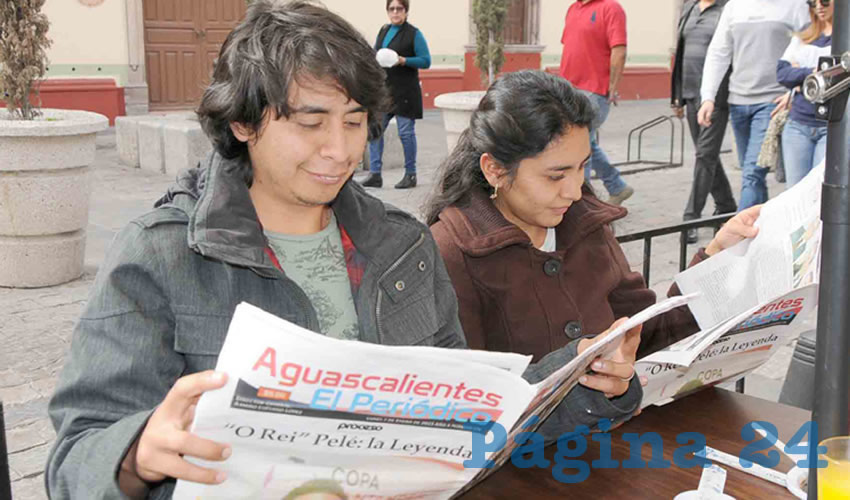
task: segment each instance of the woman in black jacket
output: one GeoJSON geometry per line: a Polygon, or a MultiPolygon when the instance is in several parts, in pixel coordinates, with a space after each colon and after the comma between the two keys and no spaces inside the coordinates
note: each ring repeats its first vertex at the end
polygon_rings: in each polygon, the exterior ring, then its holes
{"type": "MultiPolygon", "coordinates": [[[[396,120],[405,158],[405,175],[394,187],[401,190],[416,187],[416,164],[417,146],[415,132],[415,120],[423,117],[423,105],[418,70],[430,68],[431,62],[430,52],[424,37],[418,29],[407,22],[409,7],[409,0],[387,0],[386,8],[390,22],[382,27],[375,42],[375,50],[390,49],[398,55],[398,61],[391,67],[385,67],[388,85],[394,102],[392,111],[385,116],[383,123],[384,130],[393,116],[396,120]]],[[[370,176],[361,184],[366,187],[382,187],[382,158],[384,142],[382,136],[370,142],[370,176]]]]}

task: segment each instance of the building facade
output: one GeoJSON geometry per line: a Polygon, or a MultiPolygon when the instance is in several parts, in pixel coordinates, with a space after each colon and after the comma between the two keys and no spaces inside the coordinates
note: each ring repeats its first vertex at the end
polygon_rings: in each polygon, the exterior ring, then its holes
{"type": "MultiPolygon", "coordinates": [[[[51,22],[48,79],[42,87],[42,99],[45,106],[74,107],[99,111],[110,116],[192,108],[196,105],[224,37],[244,14],[247,0],[47,0],[44,9],[51,22]]],[[[472,0],[412,0],[408,20],[422,31],[428,42],[432,56],[432,68],[420,73],[426,107],[432,107],[434,98],[441,93],[481,88],[481,76],[474,64],[474,30],[470,17],[472,0]]],[[[676,22],[682,0],[619,0],[627,13],[629,41],[627,65],[621,92],[624,99],[662,98],[669,95],[670,62],[676,22]]],[[[532,67],[557,72],[561,49],[560,41],[566,11],[573,0],[511,0],[506,37],[506,61],[503,72],[532,67]]],[[[371,43],[387,19],[384,0],[324,0],[324,5],[351,21],[371,43]]]]}

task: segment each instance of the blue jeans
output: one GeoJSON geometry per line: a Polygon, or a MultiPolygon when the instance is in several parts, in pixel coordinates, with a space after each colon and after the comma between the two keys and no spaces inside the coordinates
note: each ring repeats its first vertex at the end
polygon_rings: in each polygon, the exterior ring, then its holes
{"type": "Polygon", "coordinates": [[[605,121],[609,112],[609,105],[607,97],[597,94],[585,91],[580,92],[591,100],[595,112],[595,117],[591,125],[590,135],[591,145],[591,156],[588,167],[585,170],[585,178],[589,183],[591,176],[591,169],[595,171],[597,175],[602,181],[609,195],[616,195],[623,191],[627,186],[625,182],[621,178],[619,170],[612,166],[603,150],[599,147],[597,131],[605,121]]]}
{"type": "Polygon", "coordinates": [[[738,158],[742,171],[742,184],[740,200],[737,210],[741,211],[752,206],[766,202],[768,198],[768,193],[766,179],[768,169],[757,165],[757,161],[770,119],[770,114],[777,104],[770,102],[750,105],[738,105],[730,104],[730,119],[735,137],[738,154],[738,158]]]}
{"type": "Polygon", "coordinates": [[[790,119],[786,122],[782,135],[782,149],[786,173],[787,186],[790,187],[802,180],[811,169],[819,164],[825,158],[827,135],[827,126],[812,127],[790,119]]]}
{"type": "MultiPolygon", "coordinates": [[[[391,114],[387,114],[384,118],[382,130],[386,129],[392,117],[395,116],[397,124],[399,137],[401,141],[405,159],[404,167],[406,174],[416,174],[416,168],[417,144],[415,132],[415,120],[410,118],[391,114]]],[[[369,143],[370,161],[370,173],[380,174],[382,169],[382,158],[384,145],[383,133],[380,137],[374,140],[369,143]]]]}

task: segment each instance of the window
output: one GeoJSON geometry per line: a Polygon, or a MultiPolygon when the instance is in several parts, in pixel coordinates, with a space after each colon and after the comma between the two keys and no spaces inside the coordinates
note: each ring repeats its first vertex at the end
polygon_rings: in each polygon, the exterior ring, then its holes
{"type": "Polygon", "coordinates": [[[509,0],[508,11],[503,35],[505,44],[526,44],[530,43],[527,37],[528,28],[527,23],[527,4],[531,3],[526,0],[509,0]]]}
{"type": "Polygon", "coordinates": [[[540,42],[540,9],[539,0],[509,0],[508,12],[506,22],[504,34],[504,40],[507,45],[538,45],[540,42]]]}
{"type": "MultiPolygon", "coordinates": [[[[538,45],[540,38],[539,34],[540,28],[540,0],[509,0],[508,5],[508,11],[504,31],[504,41],[506,45],[538,45]]],[[[474,26],[470,16],[470,44],[474,44],[474,26]]],[[[472,13],[472,0],[469,0],[469,12],[472,13]]]]}

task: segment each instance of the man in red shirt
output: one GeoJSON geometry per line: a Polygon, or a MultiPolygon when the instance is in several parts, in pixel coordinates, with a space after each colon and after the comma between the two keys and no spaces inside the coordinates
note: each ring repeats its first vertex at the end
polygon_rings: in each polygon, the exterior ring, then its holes
{"type": "Polygon", "coordinates": [[[635,192],[623,181],[618,170],[611,165],[606,155],[598,145],[597,131],[607,118],[610,104],[616,105],[619,96],[617,90],[625,66],[627,37],[625,12],[617,0],[576,0],[567,11],[562,39],[563,49],[560,67],[560,74],[588,97],[597,111],[597,116],[591,126],[591,157],[589,167],[585,169],[586,179],[590,179],[590,168],[595,170],[609,194],[609,202],[619,206],[635,192]]]}

